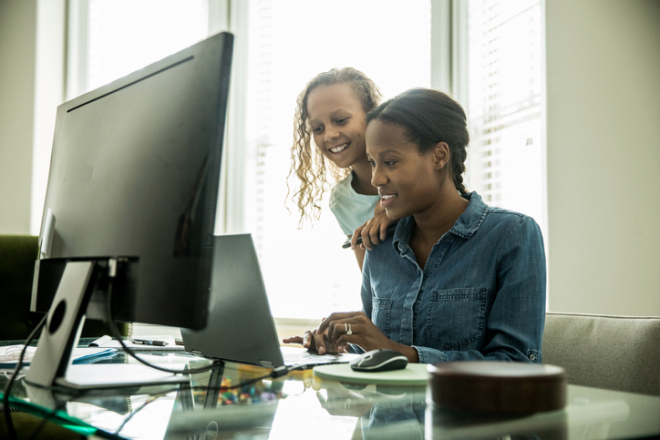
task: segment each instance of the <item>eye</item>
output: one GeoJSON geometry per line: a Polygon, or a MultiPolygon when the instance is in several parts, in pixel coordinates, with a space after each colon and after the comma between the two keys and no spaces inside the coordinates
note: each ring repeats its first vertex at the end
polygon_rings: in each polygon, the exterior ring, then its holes
{"type": "Polygon", "coordinates": [[[374,160],[369,158],[368,157],[368,161],[372,168],[376,166],[374,165],[376,165],[374,160]]]}
{"type": "Polygon", "coordinates": [[[312,128],[312,132],[316,134],[321,133],[323,129],[323,127],[319,126],[312,128]]]}
{"type": "Polygon", "coordinates": [[[385,160],[384,163],[384,164],[388,166],[392,166],[396,164],[396,161],[389,160],[385,160]]]}
{"type": "Polygon", "coordinates": [[[347,117],[345,118],[340,118],[336,120],[336,123],[340,125],[341,125],[345,124],[348,120],[349,118],[347,117]]]}

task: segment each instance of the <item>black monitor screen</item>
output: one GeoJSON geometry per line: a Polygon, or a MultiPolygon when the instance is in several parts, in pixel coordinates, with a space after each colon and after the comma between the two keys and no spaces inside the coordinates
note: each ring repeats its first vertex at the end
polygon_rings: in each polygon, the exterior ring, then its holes
{"type": "MultiPolygon", "coordinates": [[[[63,104],[58,107],[48,186],[40,236],[41,257],[37,265],[33,310],[47,311],[67,261],[121,258],[128,261],[125,272],[113,288],[113,315],[118,320],[197,328],[204,327],[211,278],[212,250],[233,40],[232,34],[221,33],[156,63],[63,104]]],[[[93,294],[87,317],[105,319],[100,308],[95,308],[93,294]]]]}

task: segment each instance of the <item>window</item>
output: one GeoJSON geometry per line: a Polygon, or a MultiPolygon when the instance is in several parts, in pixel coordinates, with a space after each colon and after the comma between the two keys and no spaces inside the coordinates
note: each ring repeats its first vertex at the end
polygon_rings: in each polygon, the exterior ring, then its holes
{"type": "MultiPolygon", "coordinates": [[[[454,94],[467,111],[471,138],[465,179],[469,190],[477,190],[490,205],[516,210],[533,216],[545,231],[545,157],[541,102],[543,96],[541,7],[539,0],[408,0],[405,5],[399,0],[340,0],[330,3],[325,0],[230,0],[233,30],[237,34],[234,63],[242,67],[232,79],[233,94],[228,125],[230,154],[226,200],[229,232],[250,231],[255,240],[274,316],[317,320],[332,310],[359,310],[361,276],[353,253],[340,247],[345,238],[324,198],[321,221],[298,230],[298,210],[290,201],[285,205],[296,98],[308,81],[317,74],[333,67],[352,66],[366,73],[380,86],[385,100],[411,87],[439,87],[454,94]]],[[[71,37],[68,98],[101,85],[200,40],[209,34],[210,23],[222,21],[216,0],[88,0],[70,0],[71,37]]]]}
{"type": "Polygon", "coordinates": [[[69,66],[69,72],[67,98],[69,99],[107,83],[167,56],[208,36],[208,0],[117,0],[113,1],[89,0],[87,2],[73,1],[70,10],[70,20],[77,29],[70,39],[71,62],[69,66]]]}
{"type": "Polygon", "coordinates": [[[542,31],[541,6],[539,0],[469,0],[467,8],[467,94],[465,101],[471,138],[468,150],[467,176],[468,190],[477,190],[487,204],[521,212],[534,217],[546,236],[545,155],[542,116],[544,87],[542,69],[542,31]]]}
{"type": "Polygon", "coordinates": [[[253,232],[270,299],[273,314],[278,317],[319,319],[334,310],[361,310],[360,293],[361,275],[352,251],[340,248],[346,238],[328,207],[328,198],[324,198],[322,218],[312,226],[306,225],[298,231],[298,208],[291,201],[285,207],[296,98],[309,80],[319,73],[334,67],[353,66],[372,78],[381,89],[387,99],[413,86],[430,86],[430,45],[431,5],[429,0],[406,1],[404,8],[399,0],[325,1],[293,0],[285,2],[274,0],[250,0],[249,12],[246,141],[245,230],[253,232]]]}

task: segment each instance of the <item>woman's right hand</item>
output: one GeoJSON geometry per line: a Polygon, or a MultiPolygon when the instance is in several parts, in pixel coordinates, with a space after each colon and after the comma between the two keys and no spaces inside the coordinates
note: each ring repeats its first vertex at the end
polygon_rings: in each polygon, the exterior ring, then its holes
{"type": "Polygon", "coordinates": [[[356,247],[358,238],[362,236],[362,243],[360,246],[364,249],[372,250],[373,246],[381,243],[387,236],[387,228],[397,221],[388,218],[384,210],[375,215],[374,217],[355,230],[351,242],[351,247],[352,249],[356,247]]]}
{"type": "Polygon", "coordinates": [[[317,351],[321,355],[328,353],[333,354],[347,352],[343,347],[338,347],[336,343],[328,338],[327,331],[322,334],[317,333],[317,330],[308,330],[301,336],[294,336],[282,339],[284,343],[293,343],[301,345],[309,350],[317,351]]]}

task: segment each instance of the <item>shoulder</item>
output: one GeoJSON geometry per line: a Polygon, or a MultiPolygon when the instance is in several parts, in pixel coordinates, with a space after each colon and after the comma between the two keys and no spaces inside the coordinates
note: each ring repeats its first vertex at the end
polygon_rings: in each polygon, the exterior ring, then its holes
{"type": "Polygon", "coordinates": [[[378,195],[370,195],[360,194],[355,191],[352,186],[352,174],[338,182],[331,190],[329,204],[332,209],[342,209],[360,212],[364,210],[368,211],[369,217],[366,219],[373,217],[373,211],[380,198],[378,195]]]}
{"type": "Polygon", "coordinates": [[[501,208],[489,206],[487,211],[486,218],[489,221],[494,224],[503,224],[512,227],[516,227],[522,225],[537,225],[536,221],[531,217],[519,212],[509,210],[501,208]]]}
{"type": "Polygon", "coordinates": [[[487,212],[486,216],[489,217],[491,221],[499,223],[506,223],[517,224],[521,222],[527,221],[526,219],[534,220],[522,213],[501,208],[488,206],[487,212]]]}
{"type": "Polygon", "coordinates": [[[340,181],[335,185],[331,188],[330,197],[330,203],[331,207],[339,203],[343,200],[350,198],[353,192],[351,184],[352,178],[351,174],[340,181]]]}
{"type": "Polygon", "coordinates": [[[482,226],[486,233],[492,232],[497,234],[500,238],[500,242],[505,245],[528,244],[535,242],[542,246],[542,234],[538,223],[531,217],[521,213],[500,208],[494,207],[489,207],[482,226]]]}

